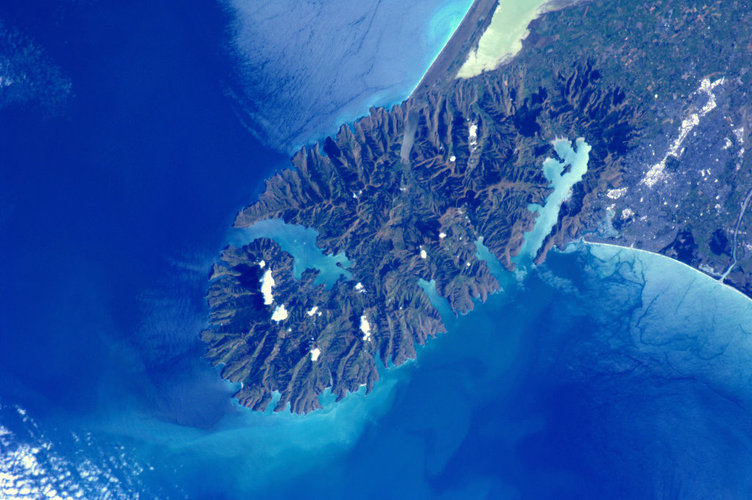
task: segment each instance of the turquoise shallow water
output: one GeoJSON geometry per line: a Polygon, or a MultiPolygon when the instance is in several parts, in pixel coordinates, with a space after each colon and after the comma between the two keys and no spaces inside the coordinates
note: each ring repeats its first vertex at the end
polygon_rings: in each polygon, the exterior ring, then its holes
{"type": "Polygon", "coordinates": [[[193,494],[212,495],[227,490],[284,499],[304,489],[314,497],[343,498],[379,496],[386,488],[391,498],[605,498],[649,498],[658,490],[682,493],[681,498],[703,498],[717,491],[740,493],[750,487],[752,421],[748,417],[752,396],[747,382],[752,374],[752,304],[743,296],[680,264],[656,255],[615,248],[580,246],[565,254],[551,254],[548,264],[532,269],[522,282],[511,280],[503,293],[496,294],[469,315],[455,319],[448,332],[421,349],[417,361],[384,372],[373,394],[358,393],[309,416],[253,414],[244,410],[228,416],[213,429],[200,431],[153,423],[134,431],[130,417],[123,426],[105,429],[153,445],[143,460],[176,466],[176,479],[193,494]]]}
{"type": "Polygon", "coordinates": [[[557,156],[562,160],[550,157],[545,160],[543,166],[543,171],[552,191],[547,197],[544,205],[534,204],[529,205],[530,211],[537,213],[535,226],[526,236],[523,244],[518,254],[512,261],[521,266],[526,266],[535,258],[545,239],[550,233],[557,221],[561,204],[571,196],[571,190],[574,185],[582,180],[587,168],[591,146],[582,138],[578,138],[574,145],[567,139],[557,139],[552,143],[557,156]]]}
{"type": "MultiPolygon", "coordinates": [[[[387,487],[391,498],[647,498],[659,491],[700,499],[721,491],[737,494],[751,485],[735,475],[749,472],[752,421],[747,417],[752,397],[747,381],[752,375],[752,302],[739,293],[675,261],[654,254],[610,246],[577,244],[564,253],[553,253],[545,265],[528,267],[523,275],[494,268],[505,288],[466,316],[454,318],[430,281],[419,283],[449,325],[449,332],[420,349],[418,360],[397,369],[381,370],[381,380],[372,394],[358,392],[337,403],[324,396],[325,410],[302,417],[287,413],[260,415],[240,409],[209,431],[190,431],[163,424],[134,436],[132,425],[107,430],[145,441],[161,435],[147,456],[162,463],[181,464],[174,472],[192,495],[215,495],[229,486],[232,492],[287,499],[302,489],[317,498],[374,498],[387,487]],[[205,482],[201,474],[209,472],[217,481],[205,482]]],[[[263,236],[276,239],[315,233],[300,227],[277,224],[263,226],[263,236]]],[[[311,251],[297,254],[301,268],[316,267],[321,255],[311,251]]],[[[479,241],[479,255],[498,266],[479,241]]]]}
{"type": "Polygon", "coordinates": [[[352,274],[346,269],[352,265],[344,253],[333,255],[324,253],[317,245],[316,241],[318,234],[315,230],[297,225],[287,224],[280,219],[270,219],[256,223],[249,228],[236,230],[231,237],[231,243],[237,246],[242,246],[256,239],[267,237],[279,244],[281,249],[294,257],[293,274],[298,279],[307,267],[320,271],[314,283],[324,283],[329,287],[341,277],[349,280],[352,274]]]}
{"type": "MultiPolygon", "coordinates": [[[[449,331],[419,350],[418,359],[397,369],[381,369],[382,377],[372,394],[354,393],[338,404],[325,397],[325,409],[303,417],[286,413],[261,415],[242,408],[228,409],[218,422],[202,426],[179,424],[164,419],[152,409],[127,405],[72,422],[55,417],[55,427],[78,429],[91,443],[84,447],[53,435],[44,436],[68,460],[84,460],[119,479],[122,490],[213,499],[247,497],[287,498],[300,494],[330,498],[372,498],[387,493],[390,498],[703,498],[721,492],[735,498],[750,488],[752,421],[749,417],[752,344],[752,304],[742,295],[676,262],[650,254],[612,247],[578,246],[564,254],[552,253],[547,263],[530,269],[521,282],[510,273],[504,289],[466,316],[450,320],[449,331]]],[[[207,393],[228,394],[229,387],[209,390],[186,389],[180,409],[205,406],[207,393]]],[[[16,410],[7,404],[0,413],[7,424],[16,410]]],[[[40,437],[33,420],[26,440],[33,442],[40,437]]]]}

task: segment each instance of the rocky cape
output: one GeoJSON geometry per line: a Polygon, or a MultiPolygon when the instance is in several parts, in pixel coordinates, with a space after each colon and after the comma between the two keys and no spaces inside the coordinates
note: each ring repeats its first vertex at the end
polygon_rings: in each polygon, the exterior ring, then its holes
{"type": "MultiPolygon", "coordinates": [[[[484,261],[478,258],[475,243],[479,238],[508,270],[536,216],[527,206],[543,202],[551,189],[540,167],[553,154],[552,139],[584,137],[592,148],[587,172],[559,213],[559,219],[536,259],[541,262],[549,249],[583,238],[658,251],[701,269],[733,266],[723,278],[749,295],[752,248],[746,242],[746,227],[752,220],[745,212],[752,183],[749,154],[749,70],[752,48],[744,29],[752,23],[746,2],[659,1],[655,3],[603,1],[586,2],[549,12],[533,22],[520,54],[497,69],[469,80],[432,76],[407,101],[389,110],[379,108],[325,140],[299,151],[292,159],[293,167],[274,175],[257,201],[239,213],[234,225],[240,229],[271,218],[318,230],[317,245],[327,253],[345,252],[351,263],[351,279],[340,278],[331,288],[315,284],[316,270],[308,270],[297,280],[292,273],[293,258],[268,238],[224,249],[213,270],[209,287],[210,325],[201,335],[208,346],[207,357],[222,368],[222,377],[243,384],[235,396],[242,405],[264,411],[278,392],[277,409],[304,413],[320,407],[319,396],[328,388],[339,398],[365,385],[369,391],[378,378],[376,356],[385,364],[399,365],[416,356],[415,347],[446,328],[417,280],[432,281],[455,313],[466,313],[500,287],[484,261]],[[274,276],[274,303],[265,303],[260,282],[268,269],[274,276]],[[713,131],[713,141],[694,133],[706,122],[713,131]],[[711,159],[711,165],[692,163],[698,156],[711,159]],[[284,304],[284,319],[274,314],[284,304]],[[659,165],[658,181],[650,183],[659,165]],[[704,181],[710,175],[722,182],[704,181]]],[[[443,68],[456,68],[462,54],[454,43],[455,56],[439,58],[443,68]]],[[[474,10],[475,41],[489,17],[474,10]]]]}

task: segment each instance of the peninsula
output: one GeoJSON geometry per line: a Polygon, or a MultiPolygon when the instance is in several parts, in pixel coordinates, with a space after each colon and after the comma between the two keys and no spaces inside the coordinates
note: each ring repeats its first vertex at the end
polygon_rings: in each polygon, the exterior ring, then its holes
{"type": "Polygon", "coordinates": [[[325,140],[302,149],[292,157],[292,166],[268,179],[263,195],[237,215],[235,227],[249,228],[262,221],[275,220],[316,230],[316,246],[327,255],[345,255],[349,266],[334,283],[322,283],[315,268],[295,274],[293,257],[269,236],[225,248],[213,268],[208,294],[211,321],[201,336],[208,346],[207,357],[222,368],[222,377],[242,384],[235,396],[241,404],[262,411],[278,396],[275,409],[304,413],[320,407],[319,396],[327,389],[338,397],[377,383],[376,357],[387,365],[398,365],[416,356],[415,346],[446,329],[421,283],[432,283],[454,313],[466,313],[500,287],[486,260],[478,257],[478,241],[509,271],[538,215],[530,205],[543,205],[553,190],[543,170],[544,161],[555,157],[554,140],[584,138],[590,147],[587,169],[568,194],[534,258],[540,264],[549,250],[582,239],[640,248],[676,258],[752,296],[752,243],[749,239],[752,161],[748,152],[752,127],[752,46],[748,34],[752,13],[747,2],[599,0],[551,5],[530,23],[519,53],[473,78],[454,78],[492,19],[495,2],[479,0],[411,97],[391,110],[379,108],[325,140]]]}

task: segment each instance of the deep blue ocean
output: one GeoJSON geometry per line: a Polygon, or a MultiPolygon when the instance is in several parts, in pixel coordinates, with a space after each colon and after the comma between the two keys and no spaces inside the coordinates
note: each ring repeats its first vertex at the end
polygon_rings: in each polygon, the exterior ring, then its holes
{"type": "MultiPolygon", "coordinates": [[[[256,67],[238,51],[243,18],[236,15],[238,3],[152,1],[135,4],[102,0],[39,1],[5,0],[0,4],[0,347],[0,497],[165,498],[499,498],[503,499],[706,498],[750,498],[752,489],[752,301],[679,263],[641,252],[581,245],[551,256],[545,265],[504,279],[504,289],[469,314],[452,320],[448,332],[419,349],[418,359],[397,369],[384,369],[372,394],[357,393],[308,416],[252,413],[232,403],[232,390],[203,359],[198,334],[206,320],[205,292],[211,263],[228,239],[235,212],[255,199],[269,174],[287,164],[287,152],[302,133],[311,138],[330,133],[337,118],[365,113],[369,104],[388,104],[408,95],[470,2],[428,1],[403,13],[397,1],[367,2],[381,9],[374,38],[362,38],[362,49],[373,58],[382,33],[389,33],[393,71],[378,71],[379,82],[354,91],[347,85],[305,90],[330,106],[300,109],[257,82],[273,81],[275,57],[256,67]],[[264,121],[265,106],[247,107],[254,100],[286,103],[285,113],[273,115],[275,127],[296,129],[284,145],[264,121]],[[303,113],[318,113],[317,129],[294,128],[303,113]],[[426,32],[423,44],[396,42],[416,40],[416,25],[426,32]]],[[[324,30],[333,22],[325,4],[310,2],[303,11],[324,30]]],[[[307,48],[297,68],[320,68],[328,47],[307,48]]],[[[301,24],[300,12],[277,13],[269,25],[255,25],[255,37],[272,36],[282,14],[301,24]]],[[[359,51],[338,51],[357,73],[359,51]]],[[[339,83],[359,81],[345,74],[339,83]]]]}

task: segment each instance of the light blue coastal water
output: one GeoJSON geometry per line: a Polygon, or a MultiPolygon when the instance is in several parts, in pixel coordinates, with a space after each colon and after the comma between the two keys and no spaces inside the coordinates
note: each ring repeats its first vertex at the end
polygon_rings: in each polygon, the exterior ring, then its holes
{"type": "Polygon", "coordinates": [[[425,292],[434,308],[438,311],[445,324],[451,324],[452,320],[455,315],[450,306],[449,301],[438,293],[435,280],[428,281],[420,277],[418,284],[424,292],[425,292]]]}
{"type": "MultiPolygon", "coordinates": [[[[257,415],[238,408],[209,429],[178,426],[138,412],[119,412],[84,423],[88,432],[107,443],[124,443],[127,459],[143,469],[132,483],[145,491],[206,496],[286,498],[304,489],[309,496],[333,498],[374,497],[388,489],[391,498],[609,498],[651,498],[657,489],[686,498],[706,498],[722,491],[736,498],[750,487],[752,422],[747,418],[752,398],[747,382],[750,376],[752,309],[747,299],[667,258],[623,249],[582,245],[565,254],[551,254],[548,263],[529,272],[522,286],[513,286],[456,321],[449,331],[420,351],[418,362],[386,371],[372,395],[356,394],[304,418],[287,414],[257,415]]],[[[115,475],[130,471],[107,469],[115,475]]]]}
{"type": "Polygon", "coordinates": [[[496,257],[484,243],[484,237],[480,236],[475,242],[476,250],[476,257],[480,260],[484,261],[488,266],[491,273],[503,287],[505,282],[509,279],[509,274],[498,259],[496,257]]]}
{"type": "Polygon", "coordinates": [[[278,243],[283,251],[287,252],[294,257],[293,275],[298,279],[306,269],[313,269],[318,270],[320,274],[316,277],[315,284],[325,283],[328,288],[332,285],[342,276],[346,279],[350,279],[351,273],[344,268],[352,266],[345,254],[341,253],[335,255],[325,254],[317,245],[316,240],[319,234],[316,230],[299,225],[288,224],[280,219],[270,219],[258,222],[249,228],[235,230],[231,237],[231,243],[237,246],[241,246],[260,238],[268,238],[278,243]]]}
{"type": "Polygon", "coordinates": [[[411,93],[471,6],[473,0],[430,0],[418,2],[390,0],[353,2],[349,0],[329,0],[324,2],[280,0],[271,3],[258,0],[224,0],[234,19],[229,44],[236,57],[239,76],[231,87],[238,104],[239,113],[251,130],[266,143],[280,150],[292,152],[301,145],[334,133],[344,124],[366,114],[371,106],[389,106],[399,103],[411,93]]]}
{"type": "MultiPolygon", "coordinates": [[[[196,455],[185,471],[210,471],[238,490],[283,499],[305,486],[308,495],[332,498],[371,497],[383,491],[385,478],[400,487],[389,491],[394,498],[472,497],[531,498],[647,498],[671,476],[669,491],[691,491],[690,498],[702,498],[719,491],[740,492],[749,487],[750,421],[744,418],[752,400],[746,381],[752,372],[747,361],[752,354],[752,308],[747,298],[665,257],[611,247],[575,245],[567,255],[551,254],[550,262],[530,272],[521,286],[512,286],[466,316],[458,318],[448,333],[422,349],[417,362],[384,373],[375,394],[358,394],[307,418],[279,414],[268,419],[250,414],[238,418],[242,425],[201,437],[172,451],[182,457],[196,455]],[[254,474],[237,474],[238,467],[254,474]]],[[[208,495],[214,486],[201,483],[193,486],[208,495]]]]}
{"type": "Polygon", "coordinates": [[[534,260],[546,237],[550,233],[557,221],[561,204],[571,196],[571,189],[577,182],[581,181],[587,170],[587,164],[591,148],[583,138],[578,138],[575,147],[566,139],[557,139],[553,141],[554,148],[561,161],[549,157],[543,164],[543,171],[553,190],[548,196],[544,205],[532,204],[528,208],[538,214],[534,228],[526,236],[523,244],[518,255],[511,260],[522,267],[534,260]]]}

